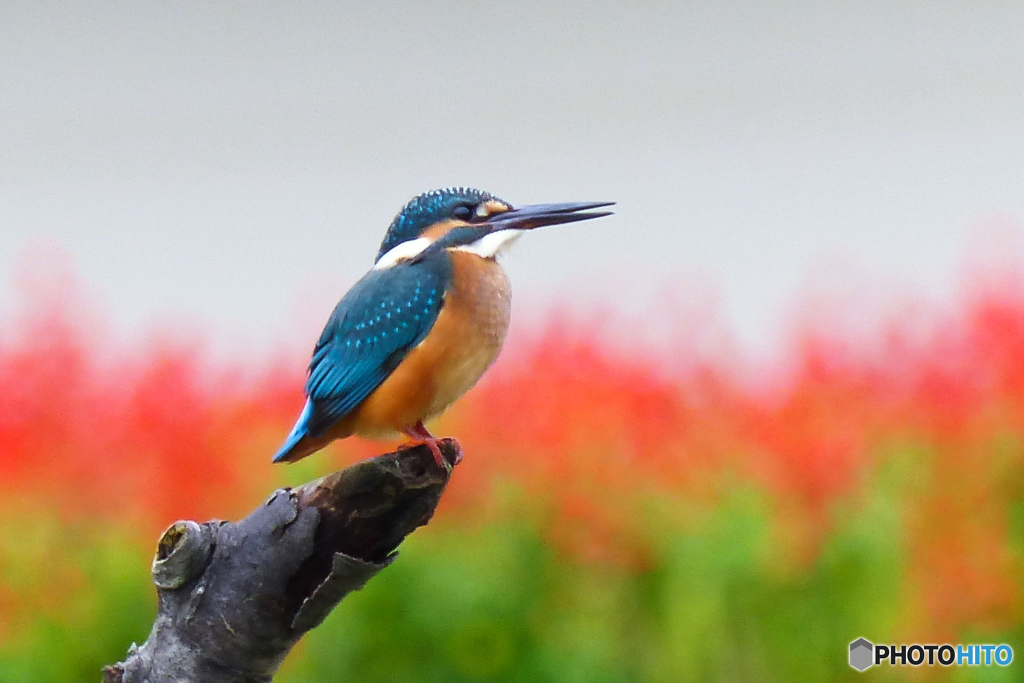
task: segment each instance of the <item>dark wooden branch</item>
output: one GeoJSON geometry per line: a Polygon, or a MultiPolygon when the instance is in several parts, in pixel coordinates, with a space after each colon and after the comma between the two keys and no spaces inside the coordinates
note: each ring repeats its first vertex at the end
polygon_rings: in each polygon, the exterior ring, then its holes
{"type": "MultiPolygon", "coordinates": [[[[305,632],[319,625],[347,593],[358,589],[397,557],[395,549],[411,531],[429,522],[450,475],[436,465],[428,448],[422,446],[375,457],[294,489],[279,490],[243,520],[236,523],[179,521],[170,527],[159,541],[152,572],[158,595],[158,613],[147,641],[141,646],[132,645],[124,662],[104,668],[104,683],[250,683],[270,681],[285,656],[305,632]]],[[[449,464],[456,465],[460,455],[452,440],[443,440],[440,445],[449,464]]]]}

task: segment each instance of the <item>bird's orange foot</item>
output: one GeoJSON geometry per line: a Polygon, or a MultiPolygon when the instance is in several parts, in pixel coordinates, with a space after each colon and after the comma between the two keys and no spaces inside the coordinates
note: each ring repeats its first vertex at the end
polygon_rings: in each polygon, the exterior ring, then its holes
{"type": "MultiPolygon", "coordinates": [[[[430,450],[437,465],[447,472],[451,472],[452,466],[446,459],[440,449],[439,444],[440,439],[433,436],[420,421],[414,426],[402,430],[411,440],[398,448],[405,449],[425,444],[430,450]]],[[[462,461],[462,451],[461,446],[455,438],[450,439],[455,450],[455,465],[462,461]]]]}

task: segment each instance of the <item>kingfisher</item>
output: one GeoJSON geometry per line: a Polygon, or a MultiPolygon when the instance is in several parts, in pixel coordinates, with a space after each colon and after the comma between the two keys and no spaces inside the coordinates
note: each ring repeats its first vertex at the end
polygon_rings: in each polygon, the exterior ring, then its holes
{"type": "Polygon", "coordinates": [[[497,358],[509,327],[511,308],[510,280],[496,258],[524,232],[538,227],[582,221],[609,215],[609,211],[594,211],[615,202],[578,202],[530,205],[517,208],[485,191],[468,188],[450,188],[423,193],[407,203],[390,224],[371,270],[352,286],[336,306],[314,348],[305,386],[306,401],[296,423],[273,460],[291,463],[323,449],[331,441],[357,435],[369,438],[388,438],[405,434],[410,440],[404,447],[427,444],[438,466],[449,469],[435,438],[424,426],[470,389],[497,358]]]}

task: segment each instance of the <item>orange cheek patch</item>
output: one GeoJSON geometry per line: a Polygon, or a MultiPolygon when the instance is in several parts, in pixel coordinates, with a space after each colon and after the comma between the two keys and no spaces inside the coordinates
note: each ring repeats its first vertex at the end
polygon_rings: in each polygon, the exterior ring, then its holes
{"type": "Polygon", "coordinates": [[[429,239],[433,242],[439,239],[455,228],[466,225],[464,222],[453,220],[446,220],[434,224],[422,233],[421,237],[429,239]]]}

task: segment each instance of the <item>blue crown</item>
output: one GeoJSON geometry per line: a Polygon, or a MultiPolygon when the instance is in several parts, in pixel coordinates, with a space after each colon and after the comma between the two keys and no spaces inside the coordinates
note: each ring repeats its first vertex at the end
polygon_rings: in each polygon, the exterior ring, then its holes
{"type": "Polygon", "coordinates": [[[475,205],[497,198],[485,191],[461,187],[435,190],[421,194],[408,202],[396,216],[389,227],[375,260],[377,260],[395,246],[404,242],[417,238],[428,228],[438,222],[452,217],[453,210],[460,205],[475,205]]]}

